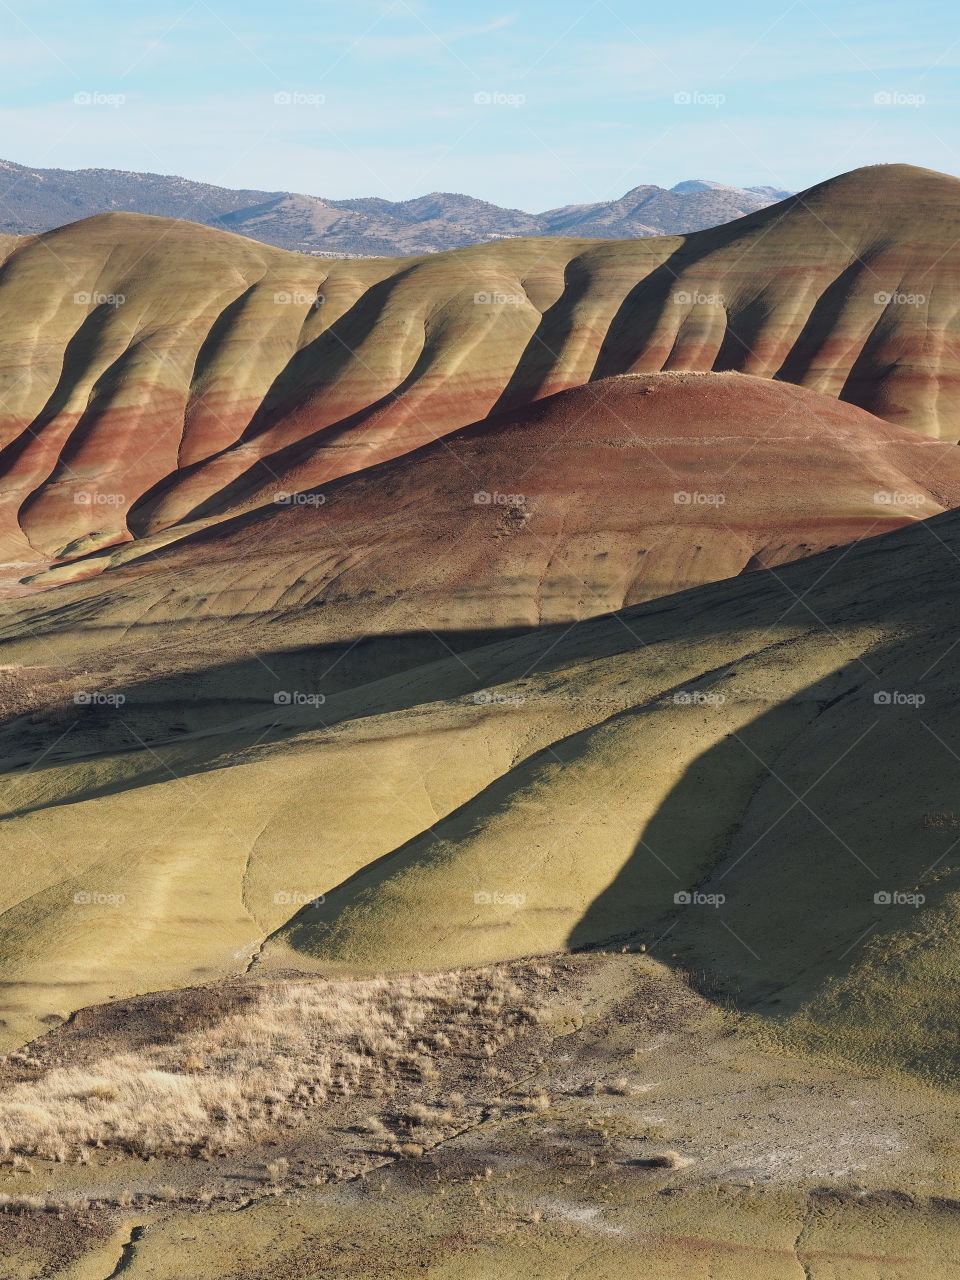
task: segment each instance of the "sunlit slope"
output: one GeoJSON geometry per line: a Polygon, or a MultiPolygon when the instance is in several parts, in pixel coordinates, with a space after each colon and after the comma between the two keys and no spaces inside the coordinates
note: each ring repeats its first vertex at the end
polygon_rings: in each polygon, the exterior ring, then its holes
{"type": "MultiPolygon", "coordinates": [[[[952,608],[957,522],[949,517],[834,558],[792,566],[779,577],[715,587],[675,599],[669,647],[657,640],[648,648],[581,669],[565,667],[549,688],[506,682],[496,696],[527,698],[520,706],[493,714],[521,716],[533,706],[607,695],[606,716],[525,759],[471,801],[296,920],[267,951],[290,963],[290,948],[326,966],[412,967],[468,962],[632,934],[650,943],[669,933],[669,951],[714,989],[790,1024],[804,1042],[890,1060],[944,1077],[955,1068],[958,977],[956,758],[960,737],[952,608]],[[667,649],[662,679],[651,678],[623,711],[616,706],[626,669],[667,649]]],[[[641,642],[653,640],[639,609],[629,619],[641,642]]]]}
{"type": "Polygon", "coordinates": [[[612,242],[558,239],[502,241],[419,258],[326,261],[276,250],[205,227],[136,215],[103,215],[36,237],[4,241],[0,285],[0,472],[3,488],[0,552],[6,562],[43,564],[146,536],[186,520],[216,519],[260,501],[267,483],[283,491],[315,486],[413,449],[488,415],[597,378],[629,372],[730,369],[817,389],[928,435],[957,440],[957,180],[931,171],[893,165],[857,170],[734,223],[688,236],[612,242]]]}
{"type": "Polygon", "coordinates": [[[547,627],[333,695],[322,705],[265,703],[235,724],[204,735],[202,711],[184,700],[182,732],[157,733],[133,686],[128,703],[78,722],[34,767],[10,778],[2,837],[8,876],[0,928],[6,1036],[21,1039],[43,1017],[124,992],[184,983],[245,967],[266,939],[261,965],[341,971],[441,967],[594,942],[629,933],[651,943],[670,929],[670,952],[732,996],[774,1014],[836,1005],[835,983],[875,984],[877,1028],[895,1013],[894,988],[929,1015],[897,1028],[932,1069],[943,1070],[953,1041],[936,1029],[956,1015],[952,963],[954,862],[949,855],[957,746],[957,686],[954,656],[958,520],[950,513],[870,542],[580,623],[547,627]],[[925,907],[877,904],[875,892],[924,893],[925,907]],[[674,894],[693,891],[726,897],[724,905],[675,906],[674,894]],[[884,947],[899,955],[895,985],[876,959],[884,947]]]}

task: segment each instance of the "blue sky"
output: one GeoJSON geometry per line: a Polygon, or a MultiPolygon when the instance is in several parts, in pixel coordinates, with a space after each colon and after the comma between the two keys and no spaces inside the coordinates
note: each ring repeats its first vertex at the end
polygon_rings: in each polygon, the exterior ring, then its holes
{"type": "Polygon", "coordinates": [[[643,182],[664,185],[695,177],[796,189],[862,164],[901,160],[960,174],[960,13],[956,4],[925,0],[852,4],[807,0],[642,5],[618,0],[534,0],[512,5],[370,0],[161,0],[131,4],[129,0],[0,0],[0,157],[39,167],[108,167],[174,173],[227,186],[295,190],[334,198],[371,194],[399,200],[435,190],[459,191],[529,210],[612,198],[643,182]]]}

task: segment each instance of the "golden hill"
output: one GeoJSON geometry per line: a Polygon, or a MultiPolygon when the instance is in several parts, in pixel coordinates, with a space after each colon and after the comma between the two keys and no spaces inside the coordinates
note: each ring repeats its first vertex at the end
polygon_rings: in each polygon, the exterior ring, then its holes
{"type": "MultiPolygon", "coordinates": [[[[653,942],[667,931],[682,963],[747,1006],[799,1026],[816,1009],[816,1036],[836,1048],[882,1040],[886,1058],[941,1076],[952,1061],[954,888],[952,785],[956,764],[952,607],[960,525],[953,513],[761,574],[750,574],[574,624],[558,623],[469,647],[430,663],[414,645],[397,675],[361,670],[324,698],[319,692],[329,652],[278,647],[238,666],[200,660],[216,630],[183,629],[173,648],[149,647],[149,616],[135,630],[140,680],[115,681],[135,658],[65,679],[45,685],[44,668],[6,670],[8,692],[66,702],[52,724],[10,720],[4,730],[5,752],[30,747],[9,786],[3,857],[11,867],[0,919],[7,1036],[22,1040],[37,1019],[116,994],[181,984],[259,964],[333,971],[438,968],[595,943],[619,934],[653,942]],[[871,1008],[868,1034],[835,1014],[853,992],[871,1008]],[[676,893],[724,894],[723,907],[676,903],[676,893]],[[917,1020],[898,1018],[904,1000],[927,1012],[917,1020]],[[888,905],[875,894],[907,895],[888,905]]],[[[62,677],[72,653],[103,638],[97,593],[125,572],[32,601],[51,606],[29,641],[7,639],[4,657],[32,651],[62,677]]]]}

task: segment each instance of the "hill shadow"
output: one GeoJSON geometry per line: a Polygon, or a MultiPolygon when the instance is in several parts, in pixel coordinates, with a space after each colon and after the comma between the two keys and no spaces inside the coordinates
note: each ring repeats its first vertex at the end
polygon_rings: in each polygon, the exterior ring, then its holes
{"type": "Polygon", "coordinates": [[[924,679],[931,653],[911,650],[900,639],[869,651],[869,667],[853,659],[725,737],[688,763],[681,777],[643,829],[619,874],[591,903],[567,940],[573,950],[644,944],[664,963],[684,971],[702,993],[735,1008],[780,1021],[799,1011],[817,992],[851,972],[863,958],[863,947],[906,936],[919,937],[934,913],[960,888],[960,805],[956,799],[956,758],[949,740],[960,710],[947,665],[924,679]],[[892,688],[923,694],[931,710],[875,702],[874,695],[892,688]],[[691,878],[663,871],[661,889],[651,898],[651,859],[668,867],[681,861],[699,867],[691,878]],[[877,901],[875,894],[922,893],[922,913],[913,904],[877,901]],[[745,796],[726,814],[716,798],[739,791],[745,796]],[[716,820],[705,836],[697,820],[710,807],[716,820]],[[935,733],[926,729],[933,716],[943,718],[935,733]],[[673,900],[676,893],[690,895],[692,902],[673,900]]]}
{"type": "MultiPolygon", "coordinates": [[[[346,722],[408,710],[436,698],[456,699],[488,686],[471,668],[469,655],[487,650],[493,655],[512,641],[542,631],[545,655],[572,630],[559,623],[541,627],[361,635],[335,644],[278,649],[229,662],[189,668],[173,674],[110,686],[109,693],[120,702],[54,707],[48,717],[15,715],[0,723],[0,775],[13,779],[44,761],[48,766],[85,758],[156,752],[160,747],[183,745],[190,759],[177,762],[177,776],[185,778],[218,767],[228,735],[233,750],[256,743],[268,747],[302,733],[331,731],[346,722]],[[420,679],[426,690],[410,692],[413,680],[420,679]]],[[[103,786],[85,786],[52,802],[8,811],[4,818],[117,793],[171,778],[170,762],[158,756],[156,766],[133,771],[129,777],[103,786]]]]}

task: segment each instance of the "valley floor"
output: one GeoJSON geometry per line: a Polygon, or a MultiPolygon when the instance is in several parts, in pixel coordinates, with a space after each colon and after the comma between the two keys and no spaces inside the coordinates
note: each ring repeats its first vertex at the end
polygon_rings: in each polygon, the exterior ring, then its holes
{"type": "MultiPolygon", "coordinates": [[[[785,1052],[767,1029],[706,1000],[674,963],[666,941],[649,952],[594,951],[527,961],[454,975],[464,1000],[433,1006],[418,1032],[419,1066],[385,1075],[376,1067],[317,1107],[305,1100],[279,1125],[239,1144],[210,1142],[201,1154],[134,1156],[108,1141],[78,1162],[9,1156],[0,1173],[2,1280],[141,1280],[405,1280],[416,1275],[445,1280],[565,1280],[654,1274],[666,1280],[905,1280],[960,1276],[960,1182],[957,1098],[902,1076],[858,1071],[785,1052]]],[[[5,1062],[5,1091],[34,1087],[71,1062],[94,1066],[141,1050],[148,1019],[173,1057],[202,1029],[214,1035],[219,1010],[314,979],[288,974],[127,1001],[119,1017],[109,1005],[85,1012],[5,1062]]],[[[343,979],[336,994],[348,1011],[351,983],[343,979]]]]}

